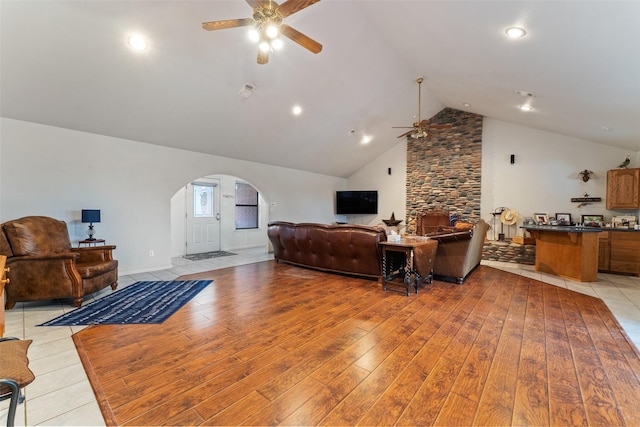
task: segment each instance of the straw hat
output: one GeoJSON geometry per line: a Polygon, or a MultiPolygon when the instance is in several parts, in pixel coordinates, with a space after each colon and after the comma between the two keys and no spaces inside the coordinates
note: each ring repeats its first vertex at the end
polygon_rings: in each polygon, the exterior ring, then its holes
{"type": "Polygon", "coordinates": [[[502,212],[500,217],[501,221],[504,225],[512,225],[516,223],[518,218],[518,214],[515,210],[507,209],[502,212]]]}

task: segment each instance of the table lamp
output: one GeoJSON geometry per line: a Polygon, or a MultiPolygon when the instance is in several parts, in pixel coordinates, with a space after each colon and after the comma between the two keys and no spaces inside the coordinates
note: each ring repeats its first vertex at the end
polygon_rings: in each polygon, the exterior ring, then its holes
{"type": "Polygon", "coordinates": [[[87,210],[83,209],[81,215],[82,216],[81,223],[89,223],[88,229],[87,233],[90,238],[86,239],[91,241],[96,240],[93,236],[95,232],[93,225],[94,222],[99,223],[101,219],[100,214],[100,210],[92,209],[87,210]]]}

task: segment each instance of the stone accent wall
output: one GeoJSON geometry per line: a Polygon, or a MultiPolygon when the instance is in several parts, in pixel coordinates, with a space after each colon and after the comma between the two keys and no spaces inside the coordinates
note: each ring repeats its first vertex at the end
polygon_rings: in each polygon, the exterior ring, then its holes
{"type": "Polygon", "coordinates": [[[407,150],[407,220],[407,234],[415,233],[417,213],[430,208],[440,208],[459,213],[463,220],[474,222],[480,220],[482,116],[449,108],[445,108],[429,120],[431,124],[452,124],[451,128],[439,129],[429,128],[429,136],[423,139],[408,139],[407,150]]]}
{"type": "Polygon", "coordinates": [[[482,259],[487,260],[525,264],[531,265],[535,265],[536,245],[525,245],[511,242],[489,241],[485,241],[482,253],[482,259]]]}

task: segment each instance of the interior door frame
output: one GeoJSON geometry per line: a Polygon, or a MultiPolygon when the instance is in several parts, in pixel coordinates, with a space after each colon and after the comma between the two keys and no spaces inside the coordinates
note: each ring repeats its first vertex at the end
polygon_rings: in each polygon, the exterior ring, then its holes
{"type": "Polygon", "coordinates": [[[214,197],[213,204],[213,217],[215,220],[215,224],[217,235],[217,250],[222,250],[221,245],[222,236],[220,211],[221,197],[221,180],[218,178],[212,178],[202,177],[188,183],[186,187],[185,202],[185,209],[184,252],[185,254],[189,254],[189,250],[190,232],[189,228],[190,222],[190,216],[193,212],[193,199],[192,194],[194,185],[213,187],[215,189],[213,192],[214,197]]]}

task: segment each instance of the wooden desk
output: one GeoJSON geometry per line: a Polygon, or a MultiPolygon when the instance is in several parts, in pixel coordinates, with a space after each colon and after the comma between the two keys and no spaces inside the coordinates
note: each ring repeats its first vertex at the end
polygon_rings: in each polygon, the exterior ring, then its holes
{"type": "Polygon", "coordinates": [[[417,294],[419,286],[426,281],[431,284],[433,277],[433,265],[435,258],[438,244],[437,240],[430,239],[426,237],[416,236],[414,237],[404,237],[398,242],[380,242],[382,250],[382,278],[383,290],[387,290],[387,284],[402,284],[406,289],[407,296],[409,296],[412,284],[415,288],[417,294]]]}
{"type": "Polygon", "coordinates": [[[598,240],[601,229],[596,227],[544,226],[523,226],[536,240],[536,251],[535,270],[582,282],[596,282],[598,269],[598,240]]]}

